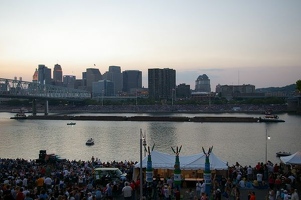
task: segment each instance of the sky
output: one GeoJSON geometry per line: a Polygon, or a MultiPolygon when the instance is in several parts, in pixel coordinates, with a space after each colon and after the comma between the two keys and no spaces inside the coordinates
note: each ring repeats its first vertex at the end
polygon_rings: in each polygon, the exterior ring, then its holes
{"type": "Polygon", "coordinates": [[[77,79],[81,79],[86,68],[98,68],[103,75],[111,65],[120,66],[122,71],[127,70],[142,70],[143,87],[148,87],[148,68],[170,68],[176,70],[176,84],[186,83],[190,85],[191,89],[195,89],[195,81],[199,75],[206,74],[210,78],[212,92],[217,84],[253,84],[256,88],[271,87],[280,87],[295,83],[301,78],[301,0],[254,0],[250,1],[234,0],[218,0],[214,1],[196,0],[185,1],[181,0],[77,0],[0,0],[0,78],[8,78],[21,77],[25,81],[31,81],[34,72],[39,64],[44,64],[53,70],[54,64],[61,64],[63,71],[63,75],[75,75],[77,79]]]}

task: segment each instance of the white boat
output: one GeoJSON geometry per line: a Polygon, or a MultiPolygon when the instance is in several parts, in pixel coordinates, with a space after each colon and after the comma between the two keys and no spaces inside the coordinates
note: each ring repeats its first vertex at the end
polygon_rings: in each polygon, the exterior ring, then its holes
{"type": "Polygon", "coordinates": [[[260,116],[259,121],[262,122],[286,122],[284,120],[278,119],[280,118],[276,115],[265,115],[262,119],[260,116]]]}
{"type": "Polygon", "coordinates": [[[86,145],[90,145],[88,146],[93,145],[94,145],[94,141],[93,138],[91,138],[87,140],[86,145]]]}
{"type": "Polygon", "coordinates": [[[25,113],[24,112],[20,112],[14,115],[16,116],[12,117],[10,118],[12,119],[27,119],[27,117],[25,113]]]}
{"type": "Polygon", "coordinates": [[[76,123],[74,122],[71,122],[67,123],[67,125],[76,125],[76,123]]]}

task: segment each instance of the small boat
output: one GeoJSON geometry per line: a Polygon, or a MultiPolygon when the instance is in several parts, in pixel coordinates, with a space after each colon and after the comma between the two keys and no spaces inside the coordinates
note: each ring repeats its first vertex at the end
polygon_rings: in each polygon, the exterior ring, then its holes
{"type": "Polygon", "coordinates": [[[94,145],[94,140],[91,138],[87,140],[86,145],[90,145],[88,146],[93,145],[94,145]]]}
{"type": "Polygon", "coordinates": [[[288,156],[292,154],[289,152],[283,152],[285,151],[282,152],[280,151],[276,153],[276,154],[277,157],[288,156]]]}
{"type": "Polygon", "coordinates": [[[76,125],[76,123],[74,122],[69,122],[71,123],[67,123],[67,125],[76,125]]]}
{"type": "Polygon", "coordinates": [[[14,115],[16,116],[12,117],[10,118],[12,119],[27,119],[27,117],[25,113],[24,112],[20,112],[14,115]]]}
{"type": "Polygon", "coordinates": [[[286,122],[284,120],[278,119],[280,118],[276,115],[270,115],[272,114],[269,115],[265,115],[262,119],[260,116],[259,121],[262,122],[286,122]]]}

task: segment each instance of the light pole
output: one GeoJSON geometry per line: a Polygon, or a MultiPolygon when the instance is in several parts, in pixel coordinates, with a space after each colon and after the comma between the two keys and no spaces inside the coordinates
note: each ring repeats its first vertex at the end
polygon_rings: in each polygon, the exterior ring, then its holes
{"type": "Polygon", "coordinates": [[[143,137],[143,141],[144,153],[144,157],[146,157],[146,150],[147,152],[146,145],[147,145],[146,140],[146,136],[144,133],[143,137]]]}
{"type": "Polygon", "coordinates": [[[143,136],[141,128],[140,131],[140,200],[144,199],[143,198],[143,184],[142,180],[143,182],[142,175],[142,146],[143,136]]]}
{"type": "Polygon", "coordinates": [[[102,105],[103,107],[103,103],[104,93],[104,88],[102,91],[102,105]]]}
{"type": "Polygon", "coordinates": [[[136,108],[138,103],[137,100],[137,88],[136,90],[136,108]]]}
{"type": "Polygon", "coordinates": [[[172,97],[172,107],[173,105],[173,88],[172,91],[172,95],[171,93],[172,97]]]}
{"type": "Polygon", "coordinates": [[[265,163],[267,163],[267,158],[268,146],[267,148],[268,144],[267,142],[269,142],[267,141],[271,139],[271,138],[267,133],[267,128],[266,130],[266,152],[265,159],[265,163]]]}
{"type": "Polygon", "coordinates": [[[175,89],[173,87],[172,92],[172,107],[174,103],[174,95],[175,89]]]}

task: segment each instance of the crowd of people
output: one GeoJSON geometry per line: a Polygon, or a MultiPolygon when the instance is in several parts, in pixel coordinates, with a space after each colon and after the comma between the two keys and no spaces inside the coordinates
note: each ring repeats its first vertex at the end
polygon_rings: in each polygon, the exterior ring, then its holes
{"type": "Polygon", "coordinates": [[[249,166],[242,167],[238,162],[236,164],[229,168],[229,175],[228,180],[223,179],[220,186],[216,181],[214,187],[221,187],[225,197],[229,197],[231,196],[240,199],[240,190],[242,189],[250,191],[248,195],[248,199],[252,199],[257,198],[253,189],[266,190],[269,192],[266,195],[268,200],[299,200],[298,191],[298,187],[300,190],[301,174],[301,170],[300,166],[286,165],[282,163],[278,164],[278,163],[273,164],[273,163],[269,161],[266,163],[258,162],[255,167],[249,166]]]}
{"type": "MultiPolygon", "coordinates": [[[[88,161],[76,161],[64,160],[52,162],[37,162],[37,160],[11,159],[0,159],[0,200],[31,200],[35,199],[42,200],[60,200],[64,199],[77,200],[86,199],[90,200],[113,199],[137,199],[140,195],[140,179],[134,180],[132,178],[134,166],[137,163],[132,161],[113,162],[102,162],[98,159],[93,157],[88,161]],[[126,179],[118,181],[114,180],[104,183],[96,183],[93,171],[97,167],[114,167],[118,168],[127,175],[126,179]]],[[[267,196],[269,200],[298,200],[298,187],[300,184],[300,168],[282,164],[275,164],[268,162],[265,164],[259,163],[254,166],[247,166],[243,167],[238,163],[228,168],[227,177],[221,177],[213,176],[211,186],[211,199],[217,200],[226,199],[232,199],[239,200],[241,197],[241,190],[249,190],[248,199],[253,200],[256,198],[255,189],[259,190],[263,189],[268,191],[267,196]]],[[[165,200],[176,199],[209,200],[205,191],[205,183],[201,181],[195,183],[197,187],[184,189],[174,184],[172,177],[155,177],[152,184],[142,182],[143,192],[144,199],[165,200]]]]}

